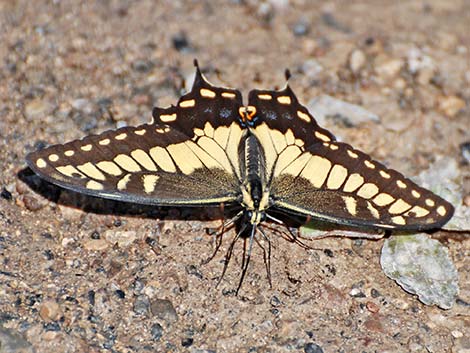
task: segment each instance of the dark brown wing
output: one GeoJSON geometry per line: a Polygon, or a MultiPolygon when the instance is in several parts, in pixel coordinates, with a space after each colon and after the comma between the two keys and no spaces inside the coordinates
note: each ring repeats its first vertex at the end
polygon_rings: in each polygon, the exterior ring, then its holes
{"type": "Polygon", "coordinates": [[[287,86],[283,91],[251,91],[249,97],[249,104],[256,107],[256,120],[252,130],[259,140],[264,150],[267,168],[268,184],[274,203],[274,207],[301,214],[307,215],[337,223],[369,227],[410,230],[435,228],[443,225],[450,219],[453,213],[452,205],[430,191],[420,187],[396,171],[387,168],[367,155],[354,149],[348,144],[336,142],[334,136],[325,129],[320,128],[312,116],[298,101],[291,89],[287,86]]]}

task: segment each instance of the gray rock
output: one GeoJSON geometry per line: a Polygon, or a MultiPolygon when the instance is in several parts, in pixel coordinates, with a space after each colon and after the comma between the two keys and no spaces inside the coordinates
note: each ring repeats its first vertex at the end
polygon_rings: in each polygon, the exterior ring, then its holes
{"type": "Polygon", "coordinates": [[[356,126],[362,123],[371,121],[376,123],[380,122],[379,116],[357,105],[346,102],[327,95],[320,95],[309,102],[307,106],[308,109],[312,114],[320,126],[325,125],[324,123],[327,118],[338,121],[344,124],[345,126],[350,127],[356,126]]]}
{"type": "Polygon", "coordinates": [[[160,319],[164,320],[169,323],[175,322],[179,319],[176,311],[171,301],[164,299],[153,299],[150,307],[153,315],[160,319]]]}
{"type": "Polygon", "coordinates": [[[31,353],[35,352],[35,351],[32,345],[18,333],[6,328],[0,327],[0,353],[31,353]]]}
{"type": "Polygon", "coordinates": [[[426,234],[422,234],[393,236],[385,240],[381,256],[381,266],[387,276],[397,282],[405,291],[417,295],[419,300],[425,304],[430,305],[436,305],[444,309],[450,309],[455,301],[459,289],[458,284],[458,274],[455,266],[449,256],[448,249],[438,241],[430,238],[426,234]]]}

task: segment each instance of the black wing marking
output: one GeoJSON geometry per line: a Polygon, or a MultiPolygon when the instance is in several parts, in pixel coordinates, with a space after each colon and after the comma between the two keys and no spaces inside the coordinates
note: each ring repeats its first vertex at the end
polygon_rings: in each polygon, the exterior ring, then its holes
{"type": "Polygon", "coordinates": [[[251,92],[249,104],[256,107],[257,115],[252,128],[264,150],[269,180],[268,186],[274,202],[274,207],[338,223],[381,228],[416,229],[429,229],[442,226],[450,219],[453,213],[452,205],[432,192],[420,187],[399,173],[373,160],[367,155],[344,143],[338,143],[331,133],[319,127],[315,120],[298,101],[291,89],[287,86],[283,91],[262,91],[256,90],[251,92]]]}

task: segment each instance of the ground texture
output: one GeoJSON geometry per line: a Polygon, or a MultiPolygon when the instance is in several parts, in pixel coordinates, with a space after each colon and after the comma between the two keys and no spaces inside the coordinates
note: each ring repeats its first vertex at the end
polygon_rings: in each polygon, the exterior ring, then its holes
{"type": "Polygon", "coordinates": [[[273,235],[272,288],[268,285],[261,251],[255,250],[248,275],[238,297],[233,294],[239,279],[240,255],[238,251],[223,281],[217,286],[230,233],[213,261],[201,264],[212,253],[213,241],[204,229],[219,225],[218,210],[151,209],[86,198],[43,183],[26,168],[24,154],[47,144],[60,143],[118,126],[149,122],[152,105],[166,106],[177,101],[193,71],[192,59],[196,57],[211,82],[241,89],[282,87],[284,68],[292,70],[291,86],[304,104],[322,93],[362,106],[380,117],[380,121],[351,124],[341,116],[326,120],[325,125],[339,137],[410,177],[427,168],[439,156],[456,159],[463,174],[464,202],[470,203],[469,155],[470,143],[470,3],[466,1],[309,1],[301,0],[241,1],[108,1],[0,1],[0,224],[0,352],[290,352],[470,352],[470,241],[467,234],[439,232],[432,235],[447,245],[460,274],[460,296],[453,308],[446,311],[423,305],[385,276],[378,264],[382,242],[336,238],[315,241],[309,251],[273,235]]]}

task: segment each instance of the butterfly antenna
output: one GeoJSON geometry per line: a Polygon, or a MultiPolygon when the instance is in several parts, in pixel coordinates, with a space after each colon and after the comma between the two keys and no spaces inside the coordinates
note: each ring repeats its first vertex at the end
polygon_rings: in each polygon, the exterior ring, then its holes
{"type": "Polygon", "coordinates": [[[240,279],[239,284],[236,291],[236,295],[238,295],[239,291],[240,290],[247,272],[251,256],[252,249],[255,235],[257,230],[257,226],[253,224],[249,240],[249,244],[248,251],[245,255],[245,249],[246,247],[244,243],[244,250],[242,264],[242,271],[240,279]]]}
{"type": "Polygon", "coordinates": [[[239,213],[230,219],[226,222],[223,222],[222,224],[216,232],[215,237],[215,239],[216,245],[214,250],[210,257],[205,260],[202,261],[202,265],[205,265],[211,261],[215,256],[219,250],[222,243],[223,235],[226,231],[228,231],[237,220],[242,216],[243,212],[244,211],[240,211],[239,213]]]}

